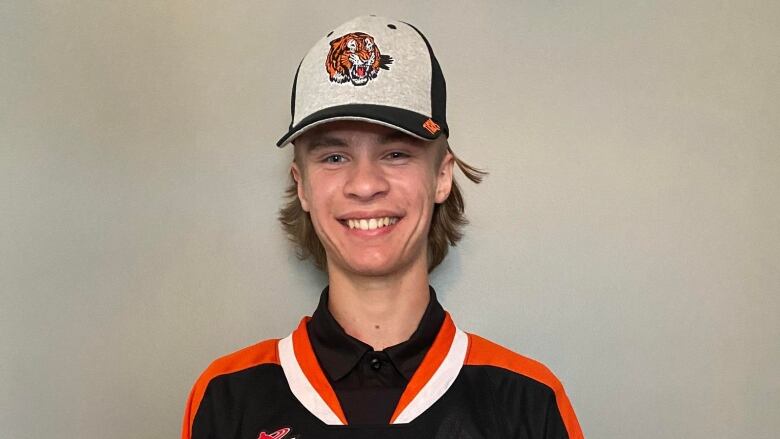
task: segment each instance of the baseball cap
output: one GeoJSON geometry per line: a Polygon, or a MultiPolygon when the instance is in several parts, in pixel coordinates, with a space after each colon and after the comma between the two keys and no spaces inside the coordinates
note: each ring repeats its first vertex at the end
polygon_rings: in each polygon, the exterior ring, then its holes
{"type": "Polygon", "coordinates": [[[394,128],[418,138],[432,140],[443,134],[449,136],[446,118],[446,87],[444,77],[430,45],[422,33],[413,26],[401,21],[371,15],[357,17],[333,29],[313,46],[299,64],[292,87],[291,108],[292,119],[287,132],[277,143],[277,147],[283,147],[308,130],[323,123],[340,120],[354,120],[370,122],[394,128]]]}

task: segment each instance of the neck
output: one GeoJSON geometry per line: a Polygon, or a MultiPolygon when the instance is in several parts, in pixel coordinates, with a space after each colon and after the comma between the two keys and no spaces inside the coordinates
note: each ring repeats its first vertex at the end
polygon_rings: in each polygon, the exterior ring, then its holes
{"type": "Polygon", "coordinates": [[[328,308],[335,319],[349,335],[371,346],[376,350],[381,350],[408,340],[417,328],[430,299],[427,266],[423,264],[419,266],[413,266],[405,272],[397,275],[372,277],[368,276],[357,276],[352,273],[348,273],[336,267],[328,267],[329,283],[329,299],[328,308]]]}

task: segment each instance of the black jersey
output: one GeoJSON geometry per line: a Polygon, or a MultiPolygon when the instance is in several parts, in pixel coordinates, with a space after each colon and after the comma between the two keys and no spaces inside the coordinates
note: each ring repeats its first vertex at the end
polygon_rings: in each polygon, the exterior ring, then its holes
{"type": "Polygon", "coordinates": [[[456,327],[448,314],[431,347],[406,387],[388,425],[348,425],[335,392],[318,364],[308,336],[305,317],[294,332],[282,340],[268,340],[215,360],[198,379],[189,395],[183,423],[182,439],[273,439],[388,438],[477,439],[482,438],[579,439],[583,436],[575,414],[560,382],[543,364],[515,353],[473,334],[467,334],[456,327]]]}

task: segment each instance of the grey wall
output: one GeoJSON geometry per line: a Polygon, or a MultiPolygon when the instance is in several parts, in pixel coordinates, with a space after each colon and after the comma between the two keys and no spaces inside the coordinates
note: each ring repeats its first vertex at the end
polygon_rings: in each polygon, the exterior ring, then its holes
{"type": "Polygon", "coordinates": [[[547,363],[565,384],[588,438],[775,438],[780,427],[780,323],[780,269],[780,127],[780,7],[774,1],[535,1],[488,3],[399,1],[391,2],[169,2],[6,1],[0,4],[0,434],[4,438],[157,438],[178,436],[185,399],[194,379],[213,358],[264,338],[285,336],[313,306],[326,279],[294,257],[275,221],[291,152],[272,146],[288,125],[289,91],[295,66],[311,44],[338,24],[356,14],[375,13],[410,20],[432,40],[448,81],[453,148],[465,159],[492,172],[482,186],[465,185],[471,224],[464,239],[431,280],[459,325],[547,363]]]}

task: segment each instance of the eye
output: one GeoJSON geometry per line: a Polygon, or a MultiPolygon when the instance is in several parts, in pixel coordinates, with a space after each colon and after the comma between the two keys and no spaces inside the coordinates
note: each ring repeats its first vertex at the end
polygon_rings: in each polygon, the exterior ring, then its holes
{"type": "Polygon", "coordinates": [[[394,159],[401,159],[410,158],[409,154],[399,151],[394,151],[387,154],[387,158],[394,159]]]}
{"type": "Polygon", "coordinates": [[[345,157],[343,155],[339,154],[331,154],[327,156],[322,160],[324,163],[331,164],[335,164],[342,163],[345,161],[345,157]]]}
{"type": "Polygon", "coordinates": [[[357,44],[355,40],[350,39],[347,43],[347,47],[350,51],[355,52],[357,49],[357,44]]]}
{"type": "Polygon", "coordinates": [[[370,51],[373,50],[373,44],[372,40],[367,38],[365,41],[365,46],[366,50],[370,51]]]}

